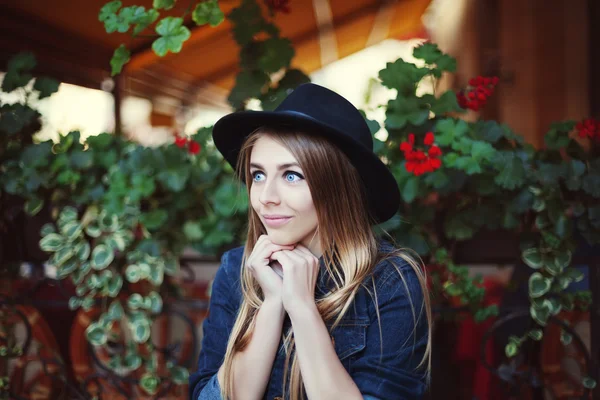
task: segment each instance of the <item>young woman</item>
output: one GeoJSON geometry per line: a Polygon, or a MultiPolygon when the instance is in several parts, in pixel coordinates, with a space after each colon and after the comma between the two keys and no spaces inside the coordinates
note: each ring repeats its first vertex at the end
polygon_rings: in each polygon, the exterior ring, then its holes
{"type": "Polygon", "coordinates": [[[363,117],[354,106],[338,94],[314,84],[305,84],[294,90],[274,112],[244,111],[225,116],[214,126],[213,137],[216,146],[246,184],[251,205],[245,246],[225,252],[213,283],[209,315],[203,325],[204,336],[197,371],[189,377],[191,399],[328,399],[419,399],[426,389],[430,364],[431,313],[424,272],[408,254],[375,236],[373,226],[390,218],[397,212],[400,196],[394,177],[372,151],[372,137],[363,117]]]}

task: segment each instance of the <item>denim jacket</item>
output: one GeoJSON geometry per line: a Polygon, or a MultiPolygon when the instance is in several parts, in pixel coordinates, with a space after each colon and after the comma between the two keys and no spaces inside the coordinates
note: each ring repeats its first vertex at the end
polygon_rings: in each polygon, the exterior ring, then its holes
{"type": "MultiPolygon", "coordinates": [[[[420,399],[426,390],[426,380],[423,369],[415,370],[425,352],[427,341],[427,323],[423,305],[423,295],[416,275],[410,266],[403,259],[395,259],[395,263],[402,273],[402,279],[390,261],[383,261],[376,265],[372,274],[373,279],[367,278],[355,297],[354,302],[338,326],[332,331],[328,323],[336,354],[366,400],[420,399]],[[379,308],[379,321],[375,307],[379,308]],[[408,288],[412,305],[407,295],[408,288]]],[[[231,332],[242,297],[239,279],[243,246],[224,253],[213,283],[208,315],[203,324],[203,338],[197,371],[189,376],[190,399],[197,400],[221,400],[217,373],[222,363],[226,351],[227,341],[231,332]]],[[[281,341],[263,399],[278,400],[282,398],[285,353],[281,341]]],[[[317,297],[323,295],[330,286],[322,273],[324,269],[321,258],[321,270],[315,291],[317,297]]],[[[380,251],[389,251],[392,247],[386,242],[380,242],[380,251]]],[[[285,333],[289,327],[290,320],[286,317],[283,327],[285,333]]]]}

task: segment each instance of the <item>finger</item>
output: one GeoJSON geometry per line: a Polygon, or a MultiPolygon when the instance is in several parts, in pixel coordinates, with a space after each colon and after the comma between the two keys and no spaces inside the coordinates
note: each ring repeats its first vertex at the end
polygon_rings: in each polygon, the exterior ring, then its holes
{"type": "Polygon", "coordinates": [[[297,244],[295,248],[296,251],[300,253],[307,256],[312,259],[318,259],[307,247],[301,244],[297,244]]]}
{"type": "Polygon", "coordinates": [[[315,265],[315,267],[318,263],[318,259],[307,248],[303,246],[301,248],[297,246],[294,250],[293,252],[298,255],[300,256],[306,261],[307,265],[315,265]]]}
{"type": "Polygon", "coordinates": [[[294,261],[290,256],[290,251],[288,250],[282,250],[272,254],[271,258],[274,260],[278,261],[281,265],[284,272],[286,274],[286,270],[293,266],[294,261]]]}

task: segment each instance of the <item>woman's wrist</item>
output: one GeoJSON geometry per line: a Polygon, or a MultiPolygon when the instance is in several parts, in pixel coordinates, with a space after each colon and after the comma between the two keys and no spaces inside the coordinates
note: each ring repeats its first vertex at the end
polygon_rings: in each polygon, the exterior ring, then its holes
{"type": "Polygon", "coordinates": [[[263,302],[261,309],[264,309],[269,313],[277,314],[282,320],[285,315],[285,310],[283,306],[283,304],[280,298],[277,298],[274,297],[270,298],[266,298],[263,302]]]}
{"type": "Polygon", "coordinates": [[[320,314],[316,305],[314,302],[299,302],[285,310],[288,314],[293,325],[295,322],[298,323],[316,318],[321,318],[320,314]]]}

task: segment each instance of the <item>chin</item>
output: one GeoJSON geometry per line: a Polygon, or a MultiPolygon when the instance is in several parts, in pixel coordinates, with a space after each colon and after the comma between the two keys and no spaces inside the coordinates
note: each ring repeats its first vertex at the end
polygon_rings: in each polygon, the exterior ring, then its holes
{"type": "Polygon", "coordinates": [[[294,235],[287,232],[271,231],[267,231],[268,236],[272,243],[283,246],[286,245],[294,245],[298,243],[300,239],[294,235]]]}

